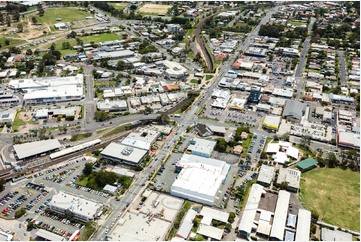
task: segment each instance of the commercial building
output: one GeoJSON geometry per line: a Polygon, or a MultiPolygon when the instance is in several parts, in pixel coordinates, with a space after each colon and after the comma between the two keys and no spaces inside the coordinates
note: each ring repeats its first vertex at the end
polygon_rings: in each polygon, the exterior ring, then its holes
{"type": "MultiPolygon", "coordinates": [[[[310,232],[311,224],[311,212],[307,210],[303,209],[299,209],[298,214],[298,218],[296,232],[296,236],[295,241],[309,241],[310,232]]],[[[328,240],[331,241],[333,240],[328,240]]]]}
{"type": "Polygon", "coordinates": [[[0,241],[12,241],[13,237],[13,235],[11,234],[6,233],[2,231],[0,231],[0,241]]]}
{"type": "Polygon", "coordinates": [[[64,241],[64,237],[63,237],[59,235],[43,229],[39,229],[35,234],[36,236],[41,238],[47,241],[64,241]]]}
{"type": "Polygon", "coordinates": [[[288,190],[295,192],[297,192],[300,186],[301,172],[297,170],[295,170],[288,168],[280,168],[277,180],[277,182],[275,182],[279,185],[283,182],[287,182],[288,184],[288,190]]]}
{"type": "Polygon", "coordinates": [[[258,174],[257,183],[258,183],[264,186],[269,186],[271,183],[273,179],[275,172],[275,168],[271,166],[268,166],[264,164],[263,163],[258,174]]]}
{"type": "Polygon", "coordinates": [[[248,96],[247,101],[250,103],[258,104],[260,101],[262,96],[260,88],[252,87],[251,92],[250,90],[250,95],[248,96]]]}
{"type": "Polygon", "coordinates": [[[145,150],[150,150],[151,146],[151,143],[146,141],[136,139],[127,137],[121,141],[121,144],[131,147],[132,147],[145,150]]]}
{"type": "Polygon", "coordinates": [[[117,166],[113,166],[115,167],[109,167],[105,169],[110,172],[114,172],[117,176],[125,176],[130,178],[134,178],[135,174],[136,173],[132,172],[128,169],[117,166]]]}
{"type": "Polygon", "coordinates": [[[287,216],[290,197],[290,193],[286,191],[282,190],[280,190],[278,196],[276,208],[274,215],[274,217],[271,231],[270,236],[270,240],[276,240],[283,241],[284,239],[284,235],[287,216]]]}
{"type": "Polygon", "coordinates": [[[355,149],[359,149],[360,147],[360,134],[344,131],[340,131],[337,136],[337,144],[340,146],[355,149]]]}
{"type": "Polygon", "coordinates": [[[246,99],[238,98],[233,98],[229,106],[230,109],[243,110],[245,105],[247,101],[246,99]]]}
{"type": "Polygon", "coordinates": [[[160,61],[159,64],[160,64],[166,68],[166,69],[165,73],[168,78],[173,79],[184,79],[188,74],[188,70],[180,64],[176,62],[167,60],[163,60],[165,61],[160,61]]]}
{"type": "Polygon", "coordinates": [[[280,164],[285,164],[283,163],[289,162],[289,157],[293,158],[294,159],[298,159],[299,154],[299,150],[297,148],[293,147],[292,148],[292,144],[288,142],[281,141],[277,143],[268,143],[266,150],[267,155],[268,154],[272,154],[272,157],[274,161],[280,164]]]}
{"type": "Polygon", "coordinates": [[[93,58],[94,60],[109,59],[113,60],[115,59],[119,59],[126,58],[134,56],[134,52],[130,50],[125,49],[123,50],[112,51],[106,52],[107,51],[94,52],[93,54],[93,58]]]}
{"type": "Polygon", "coordinates": [[[156,128],[148,126],[148,127],[143,128],[139,128],[132,132],[127,136],[127,138],[131,138],[137,140],[143,141],[149,143],[150,145],[154,143],[158,138],[161,134],[156,128]]]}
{"type": "Polygon", "coordinates": [[[57,139],[52,139],[48,140],[44,140],[26,143],[23,144],[13,145],[15,153],[17,159],[21,160],[22,159],[26,159],[37,156],[49,153],[49,152],[57,150],[62,147],[62,146],[57,139]]]}
{"type": "Polygon", "coordinates": [[[264,118],[263,127],[263,128],[274,131],[277,131],[279,127],[281,121],[281,117],[279,116],[274,116],[268,115],[264,118]]]}
{"type": "Polygon", "coordinates": [[[111,111],[109,112],[118,111],[127,111],[128,109],[127,102],[124,100],[115,100],[111,101],[107,99],[105,101],[101,101],[97,102],[97,107],[99,110],[106,111],[111,111]]]}
{"type": "Polygon", "coordinates": [[[140,149],[112,142],[101,152],[102,158],[108,160],[113,161],[119,163],[123,163],[129,165],[135,166],[139,164],[141,162],[148,152],[147,150],[140,149]]]}
{"type": "Polygon", "coordinates": [[[171,193],[172,195],[191,200],[197,202],[209,205],[213,205],[215,199],[218,194],[218,190],[226,178],[230,169],[230,165],[223,161],[192,155],[184,154],[181,159],[176,165],[176,171],[180,171],[177,178],[171,186],[171,193]]]}
{"type": "Polygon", "coordinates": [[[1,111],[0,114],[0,123],[11,123],[9,124],[13,123],[14,120],[16,115],[16,110],[4,110],[6,111],[1,111]]]}
{"type": "Polygon", "coordinates": [[[287,100],[285,104],[285,107],[283,112],[282,117],[286,118],[286,119],[291,121],[300,122],[305,112],[307,105],[298,101],[292,100],[287,100]]]}
{"type": "Polygon", "coordinates": [[[197,211],[193,210],[194,209],[189,209],[183,219],[182,223],[179,228],[176,234],[176,237],[183,238],[184,240],[188,239],[188,237],[190,233],[193,226],[193,221],[197,214],[197,211]]]}
{"type": "Polygon", "coordinates": [[[334,230],[329,229],[325,227],[324,226],[321,230],[321,241],[353,241],[352,234],[341,231],[336,229],[334,230]]]}
{"type": "Polygon", "coordinates": [[[102,214],[103,210],[103,205],[99,203],[91,201],[87,199],[66,193],[60,191],[58,194],[54,195],[49,203],[49,209],[58,213],[68,215],[85,222],[93,221],[102,214]]]}
{"type": "Polygon", "coordinates": [[[194,155],[200,156],[203,157],[207,157],[207,158],[211,157],[211,155],[217,142],[212,140],[203,139],[197,138],[193,138],[190,142],[190,144],[187,149],[189,151],[194,155]]]}
{"type": "Polygon", "coordinates": [[[117,193],[118,189],[118,187],[107,184],[103,189],[103,192],[113,195],[117,193]]]}
{"type": "Polygon", "coordinates": [[[76,100],[80,100],[84,97],[83,94],[83,86],[84,78],[83,74],[79,74],[75,76],[65,77],[37,78],[27,79],[19,79],[11,80],[9,84],[9,88],[16,90],[21,90],[25,92],[24,97],[24,103],[27,104],[48,103],[53,102],[63,102],[76,100]]]}

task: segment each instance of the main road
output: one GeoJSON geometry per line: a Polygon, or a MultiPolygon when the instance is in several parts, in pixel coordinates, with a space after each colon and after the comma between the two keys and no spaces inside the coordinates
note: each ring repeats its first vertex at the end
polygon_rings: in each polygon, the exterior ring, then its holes
{"type": "Polygon", "coordinates": [[[113,211],[112,212],[107,219],[101,226],[92,240],[103,240],[108,233],[107,231],[112,229],[112,223],[114,227],[114,221],[118,220],[123,213],[123,209],[127,207],[141,191],[145,189],[143,185],[148,179],[150,175],[159,169],[161,164],[166,157],[170,154],[173,147],[176,142],[189,125],[195,124],[198,121],[197,114],[202,106],[203,106],[210,97],[212,91],[218,84],[221,79],[229,69],[233,60],[238,56],[240,51],[247,49],[252,37],[257,36],[260,26],[268,22],[273,13],[278,10],[278,6],[267,12],[267,15],[262,19],[257,27],[253,29],[246,39],[237,49],[231,58],[230,58],[219,67],[219,74],[211,86],[204,90],[199,97],[195,101],[196,105],[192,105],[189,111],[183,116],[184,118],[180,119],[176,132],[170,138],[166,143],[165,147],[156,155],[148,167],[144,169],[125,194],[116,202],[111,202],[113,211]]]}

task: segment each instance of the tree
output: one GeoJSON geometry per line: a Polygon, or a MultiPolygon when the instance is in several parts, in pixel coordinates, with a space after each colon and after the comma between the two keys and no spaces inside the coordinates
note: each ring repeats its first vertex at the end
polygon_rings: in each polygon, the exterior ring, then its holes
{"type": "Polygon", "coordinates": [[[21,217],[22,216],[26,213],[26,208],[22,207],[24,208],[22,208],[19,210],[15,212],[15,217],[16,219],[21,217]]]}
{"type": "Polygon", "coordinates": [[[34,52],[30,49],[27,49],[26,51],[26,55],[32,55],[33,53],[34,52]]]}
{"type": "Polygon", "coordinates": [[[86,163],[84,168],[83,170],[83,174],[86,176],[88,176],[92,173],[93,169],[93,164],[91,163],[86,163]]]}
{"type": "Polygon", "coordinates": [[[71,47],[70,43],[68,42],[63,42],[62,44],[62,48],[63,50],[68,49],[72,48],[71,47]]]}
{"type": "Polygon", "coordinates": [[[27,224],[27,231],[31,231],[34,227],[35,229],[34,222],[33,224],[30,220],[27,224]]]}
{"type": "Polygon", "coordinates": [[[39,3],[37,6],[37,11],[38,9],[39,16],[44,16],[45,11],[44,10],[42,4],[39,3]]]}
{"type": "Polygon", "coordinates": [[[225,230],[228,232],[230,232],[232,230],[232,226],[231,223],[227,223],[225,226],[225,230]]]}
{"type": "Polygon", "coordinates": [[[6,39],[5,40],[5,45],[10,45],[10,40],[6,39]]]}
{"type": "Polygon", "coordinates": [[[56,46],[56,44],[54,43],[52,43],[49,49],[51,50],[55,50],[56,46]]]}
{"type": "Polygon", "coordinates": [[[229,215],[228,221],[229,223],[233,223],[235,219],[236,216],[234,212],[230,212],[229,215]]]}
{"type": "Polygon", "coordinates": [[[328,153],[327,161],[327,165],[329,168],[333,168],[338,164],[338,160],[336,156],[333,152],[329,152],[331,153],[328,153]]]}
{"type": "Polygon", "coordinates": [[[67,38],[76,38],[77,37],[77,33],[75,31],[71,31],[70,34],[67,35],[67,38]]]}
{"type": "Polygon", "coordinates": [[[126,66],[125,62],[123,60],[119,60],[117,64],[117,70],[124,70],[126,66]]]}
{"type": "Polygon", "coordinates": [[[304,147],[309,147],[310,146],[311,138],[310,136],[302,136],[301,139],[301,145],[306,146],[304,147]]]}
{"type": "Polygon", "coordinates": [[[6,21],[7,27],[10,27],[11,25],[11,21],[9,13],[6,17],[6,21]]]}
{"type": "Polygon", "coordinates": [[[217,142],[215,148],[213,148],[217,151],[222,152],[226,152],[227,146],[228,145],[224,138],[220,138],[216,139],[217,142]]]}
{"type": "Polygon", "coordinates": [[[0,12],[0,23],[2,24],[4,21],[4,16],[2,12],[0,12]]]}
{"type": "Polygon", "coordinates": [[[2,192],[5,188],[6,181],[2,178],[0,178],[0,192],[2,192]]]}
{"type": "Polygon", "coordinates": [[[154,110],[151,108],[147,106],[146,108],[145,106],[145,113],[148,114],[153,112],[154,110]]]}
{"type": "Polygon", "coordinates": [[[288,188],[288,182],[284,181],[280,184],[280,189],[283,190],[287,190],[288,188]]]}
{"type": "Polygon", "coordinates": [[[18,32],[23,32],[23,26],[20,22],[17,26],[18,30],[18,32]]]}
{"type": "Polygon", "coordinates": [[[160,115],[156,118],[157,122],[162,123],[162,124],[169,123],[170,119],[169,115],[167,114],[162,114],[160,115]]]}
{"type": "Polygon", "coordinates": [[[20,18],[20,14],[18,10],[14,12],[13,15],[13,20],[16,20],[14,21],[19,22],[20,18]]]}
{"type": "Polygon", "coordinates": [[[37,19],[34,15],[32,18],[33,19],[31,19],[33,24],[37,24],[37,19]]]}

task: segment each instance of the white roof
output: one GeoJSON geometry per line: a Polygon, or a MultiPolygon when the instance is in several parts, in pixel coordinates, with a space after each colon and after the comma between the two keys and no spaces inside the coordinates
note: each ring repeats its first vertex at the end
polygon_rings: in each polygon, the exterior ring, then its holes
{"type": "Polygon", "coordinates": [[[113,193],[115,193],[117,191],[117,187],[115,186],[114,186],[107,184],[103,189],[103,191],[107,191],[113,193]]]}
{"type": "MultiPolygon", "coordinates": [[[[307,210],[303,209],[299,209],[297,225],[295,242],[296,241],[309,241],[310,228],[311,224],[311,212],[307,210]]],[[[352,240],[352,239],[353,238],[349,239],[352,240]]]]}
{"type": "Polygon", "coordinates": [[[296,188],[298,189],[300,186],[301,172],[297,170],[295,170],[288,168],[280,168],[278,177],[277,182],[279,184],[280,184],[285,181],[289,183],[287,184],[291,187],[296,188]]]}
{"type": "Polygon", "coordinates": [[[290,156],[295,159],[298,159],[299,151],[297,148],[290,146],[289,146],[286,153],[289,157],[290,156]]]}
{"type": "Polygon", "coordinates": [[[214,200],[217,194],[219,188],[223,181],[226,177],[230,168],[230,165],[223,161],[192,155],[184,154],[181,159],[178,163],[177,166],[183,167],[181,171],[174,182],[171,187],[171,194],[177,196],[183,197],[194,201],[210,205],[213,205],[214,200]]]}
{"type": "Polygon", "coordinates": [[[65,238],[59,235],[48,231],[43,229],[39,229],[36,233],[36,236],[43,238],[49,241],[63,241],[64,239],[65,238]]]}
{"type": "Polygon", "coordinates": [[[202,222],[205,217],[206,217],[217,220],[223,222],[227,223],[229,215],[229,213],[214,209],[209,207],[203,206],[203,207],[200,213],[203,217],[202,222]]]}
{"type": "Polygon", "coordinates": [[[124,50],[120,50],[109,52],[99,52],[95,54],[97,56],[102,59],[103,58],[122,58],[129,57],[134,55],[134,52],[126,49],[124,50]]]}
{"type": "Polygon", "coordinates": [[[35,116],[37,118],[43,117],[47,117],[48,115],[48,109],[40,109],[36,111],[35,116]]]}
{"type": "Polygon", "coordinates": [[[274,127],[279,127],[279,125],[281,121],[281,116],[275,116],[267,115],[265,118],[263,123],[266,125],[274,127]]]}
{"type": "Polygon", "coordinates": [[[278,143],[268,143],[266,151],[266,153],[276,153],[279,151],[279,147],[280,148],[278,143]]]}
{"type": "Polygon", "coordinates": [[[139,128],[131,133],[126,137],[147,142],[151,144],[155,142],[160,135],[160,132],[154,129],[146,128],[139,128]]]}
{"type": "Polygon", "coordinates": [[[280,190],[278,196],[276,208],[272,227],[270,237],[275,238],[282,241],[284,237],[284,233],[287,216],[290,197],[290,193],[286,191],[282,190],[280,190]]]}
{"type": "Polygon", "coordinates": [[[132,172],[125,168],[119,167],[120,166],[115,166],[112,168],[108,168],[105,170],[111,171],[115,173],[120,176],[125,176],[133,178],[135,175],[136,174],[132,172]]]}
{"type": "Polygon", "coordinates": [[[263,186],[262,186],[258,184],[253,184],[251,188],[245,209],[244,209],[240,224],[239,225],[239,231],[245,232],[249,235],[251,232],[253,226],[254,228],[254,221],[256,213],[261,197],[262,193],[264,193],[263,186]]]}
{"type": "Polygon", "coordinates": [[[270,212],[265,210],[261,210],[260,219],[259,218],[260,222],[265,222],[269,223],[271,220],[271,216],[272,218],[273,213],[270,212]]]}
{"type": "Polygon", "coordinates": [[[356,147],[360,147],[360,134],[356,134],[351,132],[340,131],[339,134],[338,139],[340,144],[343,144],[352,146],[356,147]]]}
{"type": "Polygon", "coordinates": [[[217,142],[213,140],[209,140],[197,138],[194,138],[191,140],[195,141],[195,144],[190,144],[187,149],[192,151],[193,152],[203,153],[206,154],[211,155],[217,142]]]}
{"type": "Polygon", "coordinates": [[[27,143],[22,144],[14,145],[14,149],[19,159],[23,159],[29,157],[47,152],[53,150],[57,149],[61,147],[61,145],[57,139],[51,139],[49,140],[44,140],[27,143]]]}
{"type": "Polygon", "coordinates": [[[151,146],[151,143],[142,140],[138,140],[133,138],[125,137],[121,142],[121,144],[137,148],[145,150],[149,150],[151,146]]]}
{"type": "Polygon", "coordinates": [[[117,159],[122,160],[133,163],[138,164],[145,155],[146,155],[147,151],[141,149],[135,148],[112,142],[100,153],[103,155],[108,156],[117,159]]]}
{"type": "MultiPolygon", "coordinates": [[[[321,230],[321,240],[324,241],[352,241],[352,234],[348,233],[338,230],[333,230],[323,227],[321,230]]],[[[307,238],[309,237],[304,237],[307,238]]],[[[297,237],[296,238],[297,240],[297,237]]]]}
{"type": "Polygon", "coordinates": [[[127,102],[124,100],[115,100],[109,101],[107,98],[105,101],[101,101],[97,102],[97,108],[100,110],[105,110],[122,109],[127,108],[127,102]]]}
{"type": "Polygon", "coordinates": [[[68,154],[78,151],[79,151],[92,146],[96,144],[98,144],[102,141],[100,139],[96,139],[94,140],[80,144],[75,146],[60,150],[60,151],[52,153],[50,156],[51,159],[54,159],[62,156],[68,154]]]}
{"type": "Polygon", "coordinates": [[[193,220],[197,214],[196,210],[190,209],[187,211],[187,213],[184,218],[182,223],[179,228],[176,235],[185,239],[187,239],[188,236],[193,226],[193,220]]]}
{"type": "Polygon", "coordinates": [[[257,229],[257,233],[264,234],[262,235],[267,235],[267,237],[270,233],[271,229],[272,226],[268,223],[262,222],[260,221],[258,226],[257,229]]]}
{"type": "Polygon", "coordinates": [[[18,79],[10,80],[9,85],[10,88],[17,89],[43,89],[46,87],[54,87],[73,85],[78,85],[82,86],[83,84],[84,75],[82,74],[77,74],[76,76],[62,77],[42,77],[26,79],[18,79]]]}
{"type": "Polygon", "coordinates": [[[265,184],[270,184],[273,178],[275,169],[274,167],[269,166],[262,164],[257,180],[258,182],[267,183],[265,184]]]}
{"type": "Polygon", "coordinates": [[[198,229],[197,233],[203,235],[217,240],[221,240],[224,230],[219,228],[203,224],[200,224],[199,228],[198,229]]]}
{"type": "Polygon", "coordinates": [[[83,217],[87,217],[88,219],[92,219],[96,217],[96,216],[102,208],[103,206],[102,204],[80,197],[66,193],[60,191],[58,194],[54,195],[49,203],[50,208],[54,207],[59,208],[64,210],[68,210],[75,214],[79,214],[83,217]]]}
{"type": "Polygon", "coordinates": [[[226,133],[226,131],[225,127],[221,126],[217,126],[209,125],[208,128],[213,132],[222,133],[226,133]]]}

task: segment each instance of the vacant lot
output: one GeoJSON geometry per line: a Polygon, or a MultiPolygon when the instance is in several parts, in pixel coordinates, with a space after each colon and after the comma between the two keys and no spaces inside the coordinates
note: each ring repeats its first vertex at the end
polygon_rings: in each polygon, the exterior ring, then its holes
{"type": "Polygon", "coordinates": [[[148,14],[155,14],[166,15],[168,11],[171,7],[171,5],[167,5],[153,4],[145,4],[139,8],[139,13],[148,14]]]}
{"type": "Polygon", "coordinates": [[[88,36],[80,37],[84,42],[85,43],[89,43],[93,41],[95,43],[108,41],[117,40],[121,40],[122,38],[122,36],[119,36],[114,33],[103,33],[105,34],[100,34],[92,35],[88,36]]]}
{"type": "Polygon", "coordinates": [[[339,168],[318,168],[313,170],[309,171],[302,175],[301,186],[302,199],[306,208],[316,210],[320,216],[320,220],[328,223],[357,231],[359,231],[360,225],[360,174],[349,170],[343,170],[339,168]]]}

